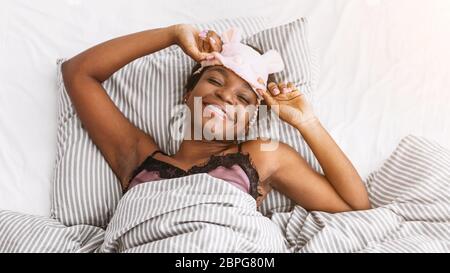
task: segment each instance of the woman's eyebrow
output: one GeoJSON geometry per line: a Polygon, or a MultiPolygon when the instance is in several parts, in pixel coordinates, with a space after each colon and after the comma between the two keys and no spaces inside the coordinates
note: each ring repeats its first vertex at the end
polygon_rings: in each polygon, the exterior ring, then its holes
{"type": "Polygon", "coordinates": [[[221,74],[223,75],[221,76],[227,77],[228,75],[227,71],[220,67],[214,67],[216,68],[212,68],[208,71],[215,71],[221,74]]]}

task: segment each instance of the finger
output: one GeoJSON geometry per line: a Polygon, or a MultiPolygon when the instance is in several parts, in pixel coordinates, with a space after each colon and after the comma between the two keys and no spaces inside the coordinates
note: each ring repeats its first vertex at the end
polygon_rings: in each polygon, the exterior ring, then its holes
{"type": "Polygon", "coordinates": [[[200,39],[202,42],[202,46],[200,47],[201,51],[210,53],[214,51],[217,51],[218,47],[217,44],[219,43],[214,38],[215,33],[213,31],[207,30],[203,30],[199,35],[200,39]]]}
{"type": "Polygon", "coordinates": [[[292,91],[296,90],[296,89],[295,85],[291,82],[288,82],[287,86],[288,92],[292,92],[292,91]]]}
{"type": "Polygon", "coordinates": [[[209,53],[212,52],[212,48],[209,41],[208,40],[204,40],[203,43],[203,49],[200,51],[205,52],[209,53]]]}
{"type": "Polygon", "coordinates": [[[287,98],[290,100],[304,95],[304,94],[297,90],[293,91],[287,94],[287,98]]]}
{"type": "Polygon", "coordinates": [[[214,58],[214,55],[204,52],[200,52],[197,46],[190,46],[186,48],[186,53],[193,59],[198,62],[200,62],[206,60],[210,60],[214,58]]]}
{"type": "Polygon", "coordinates": [[[304,93],[297,88],[296,88],[290,93],[295,93],[300,95],[304,95],[304,93]]]}
{"type": "Polygon", "coordinates": [[[272,105],[276,103],[276,101],[272,96],[270,93],[271,92],[264,91],[262,95],[263,98],[267,105],[271,106],[272,105]]]}
{"type": "Polygon", "coordinates": [[[293,90],[290,92],[294,93],[297,93],[301,95],[304,95],[299,88],[292,83],[292,87],[291,85],[290,87],[288,83],[288,87],[289,87],[293,90]]]}
{"type": "Polygon", "coordinates": [[[205,41],[204,39],[200,39],[199,42],[199,51],[202,52],[206,52],[205,47],[205,41]]]}
{"type": "Polygon", "coordinates": [[[209,38],[209,43],[211,47],[212,51],[220,52],[222,51],[222,47],[223,43],[220,37],[217,33],[213,31],[209,31],[208,34],[209,38]]]}
{"type": "Polygon", "coordinates": [[[288,93],[287,86],[285,82],[280,82],[279,84],[278,82],[278,87],[282,94],[288,93]]]}
{"type": "Polygon", "coordinates": [[[203,30],[199,33],[199,37],[203,39],[206,39],[208,31],[209,30],[203,30]]]}
{"type": "Polygon", "coordinates": [[[210,53],[213,51],[215,51],[214,48],[214,44],[216,43],[215,39],[214,41],[211,39],[212,31],[207,30],[203,30],[198,34],[199,42],[199,49],[201,52],[205,52],[210,53]]]}
{"type": "Polygon", "coordinates": [[[256,92],[262,97],[265,91],[261,89],[256,89],[256,92]]]}
{"type": "Polygon", "coordinates": [[[276,83],[272,82],[271,81],[268,85],[268,88],[271,93],[275,96],[281,93],[280,92],[280,91],[276,83]]]}
{"type": "Polygon", "coordinates": [[[205,52],[209,53],[212,52],[212,48],[209,40],[208,31],[202,31],[200,37],[200,41],[201,41],[199,45],[200,45],[199,48],[201,52],[205,52]]]}
{"type": "Polygon", "coordinates": [[[304,94],[297,90],[284,94],[280,94],[282,95],[276,97],[276,99],[278,102],[283,101],[289,101],[299,97],[304,96],[304,94]]]}

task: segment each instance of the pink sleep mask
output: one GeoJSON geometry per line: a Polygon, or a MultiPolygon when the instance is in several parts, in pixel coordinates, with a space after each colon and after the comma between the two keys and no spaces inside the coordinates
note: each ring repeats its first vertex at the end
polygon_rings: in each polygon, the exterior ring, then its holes
{"type": "Polygon", "coordinates": [[[241,43],[241,33],[239,29],[234,26],[220,35],[223,43],[221,52],[212,52],[215,58],[211,60],[206,60],[201,62],[201,68],[196,73],[200,72],[205,67],[217,65],[221,65],[231,70],[244,80],[249,83],[259,98],[261,98],[256,89],[264,89],[265,91],[269,74],[279,72],[284,69],[284,63],[279,53],[274,50],[270,50],[262,54],[261,54],[249,46],[241,43]],[[258,82],[259,77],[263,80],[264,84],[258,82]]]}

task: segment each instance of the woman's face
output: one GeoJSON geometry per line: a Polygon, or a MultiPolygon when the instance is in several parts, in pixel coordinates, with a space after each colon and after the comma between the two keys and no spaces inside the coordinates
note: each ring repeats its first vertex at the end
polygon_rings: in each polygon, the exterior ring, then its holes
{"type": "Polygon", "coordinates": [[[214,139],[219,140],[235,140],[238,136],[243,137],[248,129],[249,120],[256,112],[257,97],[250,85],[232,71],[222,66],[212,66],[204,69],[206,69],[193,89],[186,94],[187,98],[186,102],[191,112],[191,121],[194,125],[195,130],[202,130],[202,136],[210,140],[214,139]]]}

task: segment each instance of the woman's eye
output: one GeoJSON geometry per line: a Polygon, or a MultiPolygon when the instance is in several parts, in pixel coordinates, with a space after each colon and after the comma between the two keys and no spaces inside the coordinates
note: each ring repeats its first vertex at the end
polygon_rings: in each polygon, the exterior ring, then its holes
{"type": "Polygon", "coordinates": [[[222,85],[219,81],[212,78],[211,78],[207,80],[209,81],[207,82],[209,82],[217,86],[222,86],[222,85]]]}
{"type": "Polygon", "coordinates": [[[243,96],[239,96],[240,100],[246,103],[247,104],[249,104],[249,102],[247,98],[243,96]]]}

